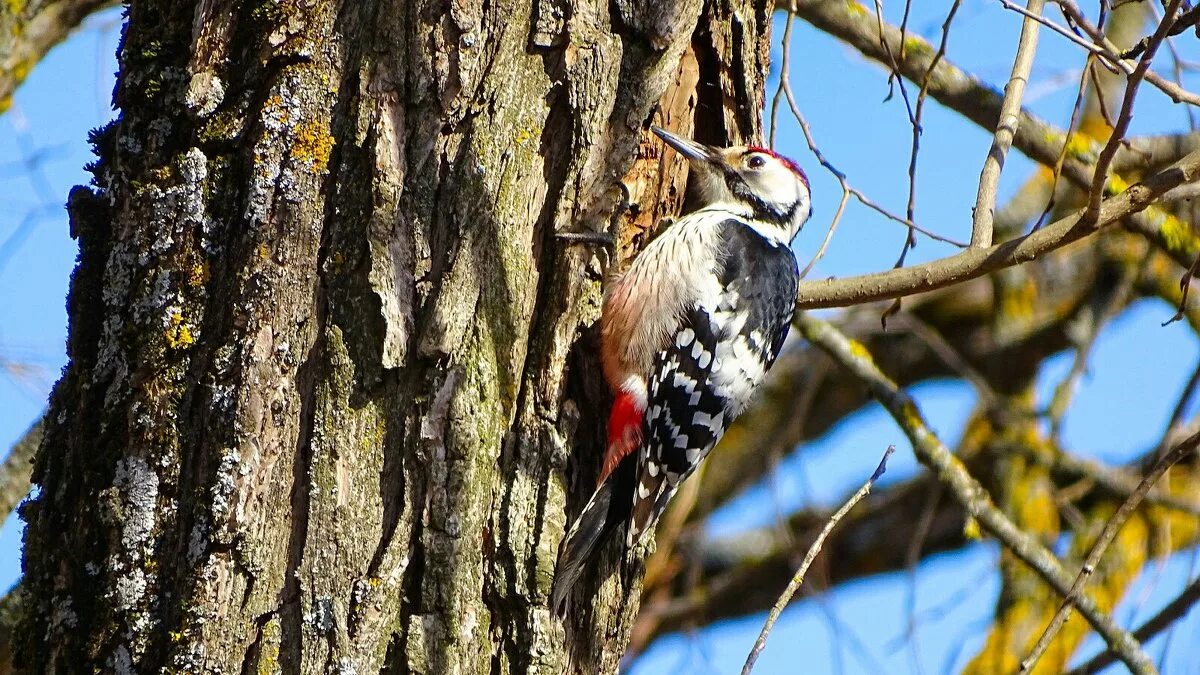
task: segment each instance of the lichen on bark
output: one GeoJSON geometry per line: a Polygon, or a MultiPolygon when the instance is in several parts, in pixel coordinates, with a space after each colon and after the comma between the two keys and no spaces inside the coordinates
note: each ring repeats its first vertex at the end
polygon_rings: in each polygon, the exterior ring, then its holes
{"type": "Polygon", "coordinates": [[[606,394],[590,347],[603,273],[633,252],[659,217],[679,207],[685,175],[645,133],[654,120],[718,141],[758,137],[770,7],[763,2],[679,0],[665,3],[365,2],[215,0],[201,3],[134,2],[120,48],[119,119],[96,133],[95,186],[73,192],[70,213],[81,251],[70,297],[70,364],[54,393],[34,476],[40,493],[28,503],[23,661],[30,668],[249,672],[612,672],[621,658],[638,596],[605,569],[585,583],[579,599],[605,581],[594,603],[577,602],[563,623],[545,608],[559,539],[594,481],[606,394]],[[555,233],[583,228],[614,231],[623,243],[615,255],[558,241],[555,233]]]}

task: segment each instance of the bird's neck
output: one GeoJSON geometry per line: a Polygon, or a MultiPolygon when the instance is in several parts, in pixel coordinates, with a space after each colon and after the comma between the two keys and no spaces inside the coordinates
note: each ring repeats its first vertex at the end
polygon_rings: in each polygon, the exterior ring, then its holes
{"type": "Polygon", "coordinates": [[[788,228],[786,223],[779,223],[771,219],[761,218],[750,205],[734,201],[719,201],[708,204],[700,209],[695,213],[710,213],[721,216],[731,217],[743,222],[746,226],[773,243],[788,247],[794,235],[788,228]]]}

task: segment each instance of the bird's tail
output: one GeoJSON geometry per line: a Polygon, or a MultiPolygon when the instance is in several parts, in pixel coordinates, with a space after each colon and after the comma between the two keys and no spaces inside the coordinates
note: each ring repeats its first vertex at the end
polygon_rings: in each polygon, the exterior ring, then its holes
{"type": "Polygon", "coordinates": [[[632,507],[634,486],[636,481],[637,448],[640,443],[642,411],[630,394],[622,393],[617,397],[610,415],[608,430],[608,444],[601,472],[600,483],[580,515],[572,526],[561,544],[551,598],[551,609],[561,614],[567,595],[585,569],[615,532],[628,522],[632,507]]]}

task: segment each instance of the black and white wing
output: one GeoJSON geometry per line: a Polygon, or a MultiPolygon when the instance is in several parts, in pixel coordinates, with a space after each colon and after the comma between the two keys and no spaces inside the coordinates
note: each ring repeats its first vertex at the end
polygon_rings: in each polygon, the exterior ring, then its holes
{"type": "Polygon", "coordinates": [[[717,283],[702,291],[667,344],[656,356],[649,379],[638,475],[627,543],[631,546],[654,524],[680,483],[698,467],[735,418],[745,409],[781,349],[793,315],[798,277],[796,261],[790,249],[762,236],[740,220],[730,219],[719,227],[724,250],[715,262],[717,283]]]}

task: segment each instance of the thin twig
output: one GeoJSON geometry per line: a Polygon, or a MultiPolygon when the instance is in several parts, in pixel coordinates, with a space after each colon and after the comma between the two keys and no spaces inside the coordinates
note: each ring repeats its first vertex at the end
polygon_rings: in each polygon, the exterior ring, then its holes
{"type": "Polygon", "coordinates": [[[800,127],[809,148],[820,164],[838,180],[843,190],[850,193],[863,205],[891,220],[906,226],[931,239],[962,248],[967,248],[967,244],[935,233],[918,225],[909,219],[896,215],[874,202],[860,191],[849,184],[846,174],[837,168],[826,158],[817,145],[807,120],[801,112],[789,84],[784,87],[785,98],[793,115],[800,127]]]}
{"type": "Polygon", "coordinates": [[[1198,361],[1178,398],[1166,425],[1165,430],[1156,448],[1154,456],[1159,457],[1166,452],[1173,436],[1181,427],[1183,417],[1190,404],[1200,382],[1200,361],[1198,361]]]}
{"type": "MultiPolygon", "coordinates": [[[[1062,146],[1052,170],[1049,197],[1031,232],[1041,228],[1053,210],[1057,202],[1058,187],[1067,153],[1071,143],[1071,137],[1075,133],[1086,96],[1087,82],[1090,74],[1094,72],[1094,61],[1090,55],[1084,65],[1070,119],[1066,130],[1067,140],[1062,146]]],[[[1102,96],[1098,96],[1098,100],[1102,100],[1102,96]]]]}
{"type": "Polygon", "coordinates": [[[973,212],[971,247],[986,247],[992,245],[994,212],[998,183],[1007,153],[1011,146],[1019,124],[1022,101],[1037,49],[1039,22],[1032,17],[1040,16],[1044,5],[1044,0],[1028,0],[1026,17],[1023,21],[1017,49],[1010,77],[1004,89],[1005,93],[992,143],[984,162],[979,181],[977,196],[973,212]]]}
{"type": "Polygon", "coordinates": [[[837,208],[821,244],[812,258],[803,269],[800,274],[801,279],[806,278],[809,273],[819,260],[823,257],[839,223],[849,199],[851,195],[851,191],[844,189],[837,208]]]}
{"type": "Polygon", "coordinates": [[[1154,485],[1171,466],[1193,453],[1200,444],[1200,431],[1178,444],[1166,455],[1160,459],[1152,470],[1142,479],[1137,488],[1122,504],[1108,521],[1090,551],[1058,610],[1036,643],[1029,656],[1020,663],[1020,672],[1029,672],[1036,664],[1068,618],[1072,608],[1082,596],[1083,587],[1094,572],[1104,553],[1122,527],[1154,485]]]}
{"type": "Polygon", "coordinates": [[[785,27],[781,39],[781,63],[779,77],[779,83],[772,98],[770,113],[769,135],[768,142],[770,147],[774,149],[776,145],[776,139],[778,124],[778,112],[785,88],[790,79],[790,47],[792,30],[795,17],[794,6],[794,1],[786,13],[785,27]]]}
{"type": "MultiPolygon", "coordinates": [[[[885,23],[880,34],[879,17],[853,9],[853,4],[815,0],[794,0],[797,16],[823,31],[848,43],[865,57],[887,65],[890,61],[881,46],[881,41],[893,46],[899,44],[899,29],[885,23]]],[[[1003,98],[992,89],[945,58],[937,64],[929,91],[930,96],[985,129],[994,130],[1003,98]]],[[[1190,137],[1173,137],[1165,141],[1154,139],[1129,139],[1124,151],[1119,150],[1112,165],[1114,171],[1125,172],[1166,163],[1195,148],[1198,139],[1190,137]]],[[[1051,167],[1068,139],[1064,132],[1023,110],[1020,124],[1012,145],[1035,161],[1051,167]]],[[[1094,146],[1071,151],[1061,173],[1072,183],[1086,190],[1091,184],[1095,157],[1101,145],[1095,142],[1094,146]]],[[[931,45],[924,44],[925,49],[908,49],[900,65],[902,74],[914,82],[922,80],[935,51],[931,45]]],[[[1168,215],[1156,208],[1147,213],[1131,213],[1126,220],[1128,227],[1153,238],[1161,218],[1168,215]]],[[[1160,237],[1155,241],[1166,244],[1160,237]]],[[[919,38],[909,37],[910,42],[919,38]]]]}
{"type": "MultiPolygon", "coordinates": [[[[1129,59],[1137,57],[1128,53],[1121,53],[1118,49],[1107,37],[1100,26],[1091,24],[1076,3],[1072,0],[1055,0],[1069,21],[1079,27],[1091,37],[1094,45],[1101,47],[1104,59],[1110,63],[1115,65],[1128,75],[1132,74],[1134,68],[1129,59]]],[[[1170,81],[1153,71],[1148,71],[1145,76],[1146,81],[1161,91],[1177,103],[1186,103],[1193,106],[1200,106],[1200,96],[1184,89],[1179,83],[1170,81]]],[[[1105,10],[1105,3],[1101,3],[1101,16],[1105,10]]]]}
{"type": "Polygon", "coordinates": [[[1113,73],[1117,72],[1121,67],[1112,63],[1103,47],[1084,39],[1070,30],[1048,19],[1039,13],[1035,13],[1012,3],[1008,0],[1001,0],[1002,6],[1023,16],[1027,19],[1035,21],[1065,37],[1070,41],[1099,57],[1102,64],[1113,73]]]}
{"type": "Polygon", "coordinates": [[[799,589],[809,568],[819,553],[828,535],[846,514],[869,493],[876,480],[885,473],[888,459],[895,450],[895,445],[889,445],[871,477],[831,516],[808,550],[800,566],[770,611],[766,621],[742,669],[742,675],[749,675],[757,659],[765,647],[768,635],[784,609],[799,589]]]}
{"type": "Polygon", "coordinates": [[[930,488],[913,536],[905,556],[905,565],[908,582],[906,586],[906,611],[907,617],[904,637],[909,647],[909,652],[913,671],[919,675],[924,674],[917,628],[917,603],[918,567],[921,551],[928,538],[944,488],[940,482],[933,482],[930,488]]]}
{"type": "MultiPolygon", "coordinates": [[[[899,87],[910,123],[915,125],[914,112],[910,103],[899,64],[890,46],[884,38],[883,26],[885,25],[882,16],[883,9],[881,0],[875,0],[875,15],[878,31],[880,37],[879,44],[887,56],[890,70],[888,80],[889,92],[885,100],[890,99],[893,93],[891,89],[894,83],[899,87]]],[[[904,30],[902,27],[900,44],[903,51],[903,42],[904,30]]]]}
{"type": "Polygon", "coordinates": [[[1032,260],[1087,236],[1100,228],[1128,219],[1131,215],[1147,208],[1166,193],[1180,185],[1200,179],[1200,150],[1103,202],[1099,221],[1092,227],[1080,227],[1081,211],[1071,214],[1031,234],[987,248],[970,248],[955,255],[930,262],[895,270],[840,279],[802,282],[798,293],[797,306],[802,309],[842,306],[889,299],[945,287],[1001,269],[1032,260]]]}
{"type": "Polygon", "coordinates": [[[1200,253],[1189,268],[1183,274],[1179,282],[1181,296],[1176,313],[1162,324],[1164,326],[1179,320],[1185,316],[1188,307],[1189,293],[1192,279],[1200,272],[1200,253]]]}
{"type": "Polygon", "coordinates": [[[1119,146],[1127,131],[1133,115],[1133,107],[1139,87],[1159,46],[1164,39],[1174,20],[1175,14],[1182,0],[1170,0],[1165,11],[1165,16],[1152,37],[1134,70],[1128,78],[1120,112],[1110,137],[1098,157],[1093,175],[1088,205],[1084,217],[1085,223],[1094,223],[1098,217],[1100,206],[1108,179],[1109,168],[1119,146]]]}
{"type": "MultiPolygon", "coordinates": [[[[1200,19],[1200,5],[1190,9],[1181,14],[1174,22],[1167,34],[1169,36],[1176,36],[1182,33],[1189,28],[1195,26],[1200,19]]],[[[1150,47],[1152,38],[1148,37],[1141,40],[1131,48],[1120,55],[1124,58],[1137,58],[1150,47]]]]}
{"type": "MultiPolygon", "coordinates": [[[[909,188],[906,215],[909,221],[915,220],[917,162],[920,148],[920,140],[923,130],[921,123],[924,106],[927,99],[931,75],[939,62],[945,55],[952,22],[961,4],[961,0],[954,0],[943,23],[941,40],[937,51],[925,72],[917,98],[912,128],[912,136],[909,167],[908,168],[909,188]]],[[[895,267],[902,267],[907,251],[916,243],[911,230],[895,267]]],[[[904,21],[901,26],[902,38],[905,31],[909,8],[906,3],[904,21]]],[[[904,39],[901,43],[903,49],[904,39]]]]}
{"type": "MultiPolygon", "coordinates": [[[[888,80],[889,92],[885,100],[891,99],[893,83],[898,85],[905,105],[909,121],[915,135],[920,134],[919,112],[914,111],[913,107],[909,100],[903,77],[900,72],[899,64],[890,46],[884,38],[882,14],[883,10],[881,0],[875,0],[875,14],[880,40],[879,44],[887,56],[890,69],[888,80]]],[[[900,253],[894,267],[898,268],[903,266],[908,251],[916,245],[915,229],[910,225],[900,253]]],[[[900,28],[900,36],[899,45],[901,61],[905,58],[905,38],[910,6],[906,1],[904,14],[900,28]]],[[[910,208],[907,214],[907,220],[911,223],[913,219],[910,200],[910,208]]]]}

